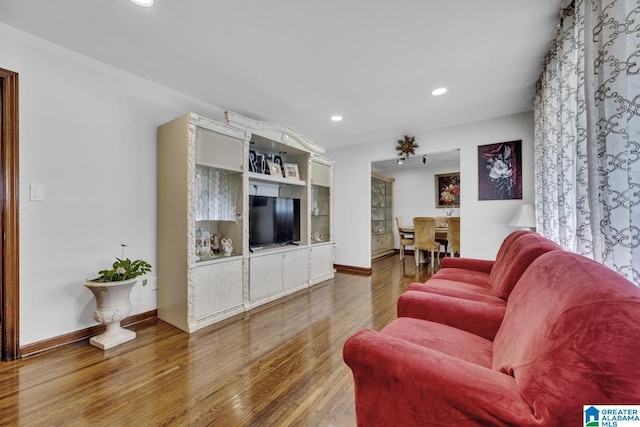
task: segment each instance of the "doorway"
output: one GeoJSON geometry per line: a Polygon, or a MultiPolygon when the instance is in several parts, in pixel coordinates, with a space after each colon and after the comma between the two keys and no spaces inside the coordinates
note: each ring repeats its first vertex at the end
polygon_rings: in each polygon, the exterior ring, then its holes
{"type": "Polygon", "coordinates": [[[0,223],[2,228],[0,242],[0,297],[1,301],[0,316],[1,361],[13,360],[19,357],[19,217],[18,213],[19,199],[19,191],[18,174],[19,170],[18,145],[18,73],[0,68],[0,223]]]}
{"type": "MultiPolygon", "coordinates": [[[[392,218],[388,233],[392,235],[391,249],[396,250],[401,247],[399,228],[399,223],[411,227],[414,217],[436,217],[436,238],[442,245],[442,256],[448,253],[449,240],[447,223],[445,217],[450,215],[438,203],[440,192],[437,183],[437,176],[444,174],[460,173],[460,149],[449,149],[449,150],[381,160],[371,162],[371,172],[376,172],[393,179],[392,196],[391,202],[384,204],[392,210],[392,218]]],[[[458,208],[450,212],[454,216],[460,216],[462,211],[458,208]]],[[[374,246],[374,232],[372,219],[372,251],[374,246]]]]}

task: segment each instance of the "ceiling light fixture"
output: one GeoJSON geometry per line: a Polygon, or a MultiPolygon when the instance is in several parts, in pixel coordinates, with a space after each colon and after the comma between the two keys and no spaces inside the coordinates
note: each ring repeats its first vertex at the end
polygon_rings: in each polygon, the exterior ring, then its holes
{"type": "Polygon", "coordinates": [[[442,88],[437,88],[431,91],[430,94],[433,96],[439,96],[444,94],[447,93],[447,88],[441,87],[442,88]]]}
{"type": "Polygon", "coordinates": [[[331,121],[338,122],[342,121],[343,119],[343,117],[339,115],[335,115],[331,117],[331,121]]]}
{"type": "Polygon", "coordinates": [[[139,6],[145,7],[149,7],[153,5],[154,4],[154,0],[130,0],[130,1],[139,6]]]}

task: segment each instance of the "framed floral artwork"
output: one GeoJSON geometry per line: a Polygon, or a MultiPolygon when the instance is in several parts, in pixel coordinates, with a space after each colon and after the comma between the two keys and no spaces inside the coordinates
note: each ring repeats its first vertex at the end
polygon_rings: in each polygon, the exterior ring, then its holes
{"type": "Polygon", "coordinates": [[[521,149],[522,141],[518,140],[500,143],[478,146],[478,172],[479,200],[491,200],[522,199],[522,153],[521,149]]]}
{"type": "Polygon", "coordinates": [[[448,174],[439,174],[435,175],[436,195],[436,208],[460,208],[460,173],[450,173],[448,174]]]}

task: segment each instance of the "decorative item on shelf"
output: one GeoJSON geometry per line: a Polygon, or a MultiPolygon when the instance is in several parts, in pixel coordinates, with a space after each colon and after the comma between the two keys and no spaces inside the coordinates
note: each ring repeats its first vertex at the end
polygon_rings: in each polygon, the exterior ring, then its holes
{"type": "Polygon", "coordinates": [[[203,250],[202,255],[205,256],[211,256],[212,252],[211,251],[211,235],[208,231],[203,231],[202,234],[203,250]]]}
{"type": "Polygon", "coordinates": [[[263,154],[253,150],[249,150],[249,157],[248,161],[249,165],[249,171],[252,172],[281,177],[285,177],[285,173],[284,164],[281,156],[276,154],[263,154]]]}
{"type": "Polygon", "coordinates": [[[410,137],[405,135],[403,140],[398,140],[398,145],[395,149],[398,151],[400,156],[406,155],[408,157],[415,154],[415,150],[420,146],[415,143],[415,137],[410,137]]]}
{"type": "Polygon", "coordinates": [[[249,150],[249,171],[252,172],[258,172],[257,159],[257,154],[255,150],[249,150]]]}
{"type": "Polygon", "coordinates": [[[230,238],[222,238],[221,241],[222,249],[225,256],[229,256],[232,254],[233,248],[232,243],[232,239],[230,238]]]}
{"type": "Polygon", "coordinates": [[[215,233],[211,235],[211,254],[216,254],[220,252],[220,247],[219,249],[220,243],[220,235],[216,233],[215,233]]]}
{"type": "Polygon", "coordinates": [[[324,241],[323,240],[323,234],[317,231],[312,233],[311,239],[313,243],[320,242],[324,241]]]}
{"type": "Polygon", "coordinates": [[[273,158],[273,162],[279,166],[280,168],[280,176],[285,177],[285,174],[283,161],[281,156],[279,155],[274,155],[273,158]]]}
{"type": "Polygon", "coordinates": [[[211,233],[207,232],[200,227],[196,231],[196,238],[195,251],[196,255],[202,258],[209,258],[213,254],[212,247],[212,238],[211,233]]]}
{"type": "Polygon", "coordinates": [[[266,159],[264,155],[256,152],[256,163],[255,172],[263,174],[267,174],[267,170],[266,159]]]}
{"type": "MultiPolygon", "coordinates": [[[[136,338],[136,333],[121,327],[120,322],[131,312],[131,305],[129,299],[130,292],[137,281],[137,277],[145,274],[151,271],[151,265],[143,260],[136,260],[132,261],[128,258],[124,259],[124,248],[128,245],[122,244],[122,255],[112,265],[111,269],[98,271],[99,277],[85,281],[84,285],[93,293],[98,307],[94,313],[94,318],[97,322],[106,325],[106,332],[90,339],[90,344],[101,349],[105,350],[136,338]]],[[[146,285],[148,279],[143,279],[142,286],[146,285]]]]}
{"type": "Polygon", "coordinates": [[[312,215],[316,216],[319,215],[319,209],[318,204],[316,200],[315,199],[312,203],[312,215]]]}
{"type": "Polygon", "coordinates": [[[278,164],[271,160],[267,160],[266,162],[268,167],[268,171],[271,176],[282,177],[282,170],[280,166],[278,164]]]}
{"type": "Polygon", "coordinates": [[[203,242],[202,238],[203,236],[203,232],[202,228],[198,228],[196,231],[195,236],[195,252],[196,256],[201,256],[203,251],[203,242]]]}
{"type": "Polygon", "coordinates": [[[288,163],[284,163],[283,165],[285,173],[285,177],[287,178],[300,179],[299,176],[298,164],[288,163]]]}

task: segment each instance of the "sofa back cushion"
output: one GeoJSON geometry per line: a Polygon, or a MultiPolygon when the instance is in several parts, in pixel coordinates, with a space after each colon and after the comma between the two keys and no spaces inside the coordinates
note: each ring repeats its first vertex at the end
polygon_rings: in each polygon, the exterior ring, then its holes
{"type": "Polygon", "coordinates": [[[511,234],[505,239],[497,255],[496,260],[489,276],[489,283],[491,287],[491,294],[501,298],[508,299],[514,287],[524,272],[534,260],[544,253],[563,249],[552,241],[532,231],[519,230],[511,234]]]}
{"type": "Polygon", "coordinates": [[[611,269],[579,255],[563,251],[554,251],[538,257],[522,276],[509,298],[504,318],[494,340],[492,368],[514,377],[520,392],[535,414],[551,424],[564,425],[574,424],[581,419],[582,404],[616,404],[638,402],[640,395],[640,364],[638,360],[640,353],[640,289],[611,269]],[[568,410],[567,402],[575,402],[580,408],[568,410]]]}

